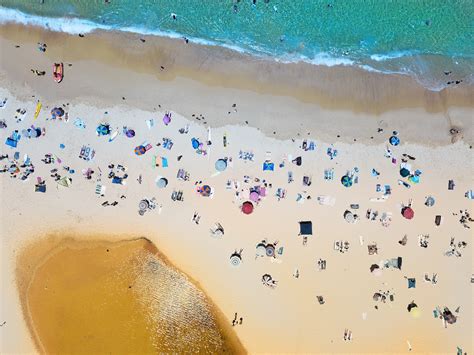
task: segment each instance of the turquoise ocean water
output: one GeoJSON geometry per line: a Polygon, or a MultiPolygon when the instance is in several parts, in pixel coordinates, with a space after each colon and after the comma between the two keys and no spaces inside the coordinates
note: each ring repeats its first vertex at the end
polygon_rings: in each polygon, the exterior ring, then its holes
{"type": "Polygon", "coordinates": [[[401,73],[414,76],[422,85],[433,90],[441,90],[449,81],[463,80],[463,84],[474,82],[474,0],[255,0],[110,0],[109,5],[103,0],[43,0],[0,0],[0,24],[11,21],[29,24],[34,24],[74,34],[91,32],[96,29],[118,30],[172,37],[186,37],[193,42],[224,46],[253,55],[268,57],[275,60],[290,62],[304,61],[315,64],[328,65],[351,65],[386,73],[401,73]],[[453,72],[447,76],[444,71],[453,72]]]}

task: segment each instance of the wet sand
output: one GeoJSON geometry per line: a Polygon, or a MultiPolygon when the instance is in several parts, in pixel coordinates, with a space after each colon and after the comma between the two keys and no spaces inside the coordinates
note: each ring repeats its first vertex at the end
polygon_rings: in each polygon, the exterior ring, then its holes
{"type": "Polygon", "coordinates": [[[23,249],[18,259],[17,270],[18,286],[25,318],[38,350],[43,353],[141,353],[178,352],[192,348],[198,353],[245,353],[244,349],[220,312],[189,279],[170,265],[151,242],[144,238],[118,241],[71,237],[50,237],[39,240],[23,249]],[[184,311],[169,313],[170,304],[184,311]],[[174,284],[179,283],[179,290],[174,284]]]}
{"type": "Polygon", "coordinates": [[[16,95],[25,99],[35,94],[46,100],[80,101],[93,104],[104,103],[114,105],[121,103],[146,110],[170,109],[187,117],[203,115],[201,123],[215,127],[230,125],[247,125],[258,128],[267,135],[282,139],[296,138],[300,135],[317,132],[318,136],[328,141],[359,142],[370,144],[381,142],[376,133],[379,127],[410,127],[405,139],[414,142],[431,145],[451,144],[450,128],[454,127],[461,130],[466,141],[472,145],[474,137],[469,110],[474,106],[474,87],[462,85],[438,92],[428,91],[408,76],[379,74],[345,66],[330,67],[310,65],[306,63],[286,64],[254,57],[217,47],[187,44],[179,40],[134,35],[129,33],[98,31],[81,37],[17,25],[0,26],[1,65],[0,77],[9,82],[16,95]],[[49,78],[52,62],[65,62],[65,78],[60,88],[49,78]],[[40,53],[36,48],[37,42],[48,43],[47,53],[40,53]],[[44,77],[36,77],[29,69],[45,70],[48,74],[44,77]],[[429,132],[419,127],[433,127],[429,132]],[[133,78],[133,85],[125,78],[133,78]]]}

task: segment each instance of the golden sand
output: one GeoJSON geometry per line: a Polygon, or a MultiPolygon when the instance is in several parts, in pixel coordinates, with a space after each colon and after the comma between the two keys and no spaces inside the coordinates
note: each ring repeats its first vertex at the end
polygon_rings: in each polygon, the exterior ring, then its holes
{"type": "Polygon", "coordinates": [[[25,318],[38,348],[43,353],[145,353],[194,351],[200,353],[245,352],[235,335],[219,313],[202,292],[184,275],[174,268],[161,256],[151,242],[143,238],[118,242],[106,241],[81,241],[73,238],[61,239],[51,236],[23,249],[18,261],[17,278],[25,318]]]}

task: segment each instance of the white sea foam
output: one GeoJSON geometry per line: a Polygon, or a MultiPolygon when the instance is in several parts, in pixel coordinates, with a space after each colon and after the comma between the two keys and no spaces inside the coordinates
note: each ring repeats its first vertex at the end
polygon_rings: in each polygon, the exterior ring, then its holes
{"type": "Polygon", "coordinates": [[[394,59],[405,57],[413,56],[419,54],[415,51],[395,51],[397,52],[393,52],[385,54],[372,54],[369,59],[379,62],[394,59]]]}
{"type": "MultiPolygon", "coordinates": [[[[293,63],[304,62],[315,65],[330,66],[356,66],[364,70],[386,74],[401,74],[414,76],[416,80],[429,89],[435,91],[443,89],[445,85],[438,83],[434,84],[432,81],[422,80],[418,77],[417,73],[400,69],[395,71],[375,68],[368,64],[346,57],[336,57],[324,52],[317,53],[311,58],[300,53],[282,55],[270,52],[268,49],[260,47],[252,43],[243,43],[247,48],[223,42],[209,40],[193,37],[185,36],[191,42],[199,45],[223,47],[237,52],[269,60],[273,60],[283,63],[293,63]]],[[[96,23],[92,21],[70,17],[52,18],[54,17],[43,17],[24,13],[18,10],[6,8],[0,6],[0,24],[15,23],[24,25],[41,27],[51,31],[68,33],[73,35],[90,33],[96,30],[117,31],[133,33],[177,39],[183,39],[185,35],[171,31],[150,30],[142,27],[125,27],[113,26],[96,23]]],[[[370,56],[371,61],[381,62],[393,59],[416,55],[417,53],[413,51],[402,51],[385,54],[374,54],[370,56]]]]}

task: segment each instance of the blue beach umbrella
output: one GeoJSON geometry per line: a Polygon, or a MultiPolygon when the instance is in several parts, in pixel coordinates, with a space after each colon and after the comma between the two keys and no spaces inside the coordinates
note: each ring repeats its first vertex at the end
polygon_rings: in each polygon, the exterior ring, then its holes
{"type": "Polygon", "coordinates": [[[400,140],[397,136],[393,135],[395,136],[391,136],[389,140],[389,143],[394,146],[398,146],[400,144],[400,140]]]}
{"type": "Polygon", "coordinates": [[[109,126],[104,124],[100,124],[97,128],[96,131],[99,136],[106,135],[110,134],[110,128],[109,126]]]}
{"type": "Polygon", "coordinates": [[[407,169],[406,168],[402,168],[401,170],[400,168],[400,174],[402,177],[406,177],[410,175],[410,171],[407,169]]]}
{"type": "Polygon", "coordinates": [[[199,145],[199,141],[195,138],[193,138],[191,139],[192,145],[192,146],[194,149],[198,149],[199,145]]]}
{"type": "Polygon", "coordinates": [[[225,170],[227,166],[227,162],[223,159],[218,159],[215,164],[215,169],[218,171],[223,171],[225,170]]]}
{"type": "Polygon", "coordinates": [[[343,186],[347,187],[351,187],[353,183],[353,181],[351,177],[347,175],[345,175],[341,178],[341,182],[343,186]]]}

